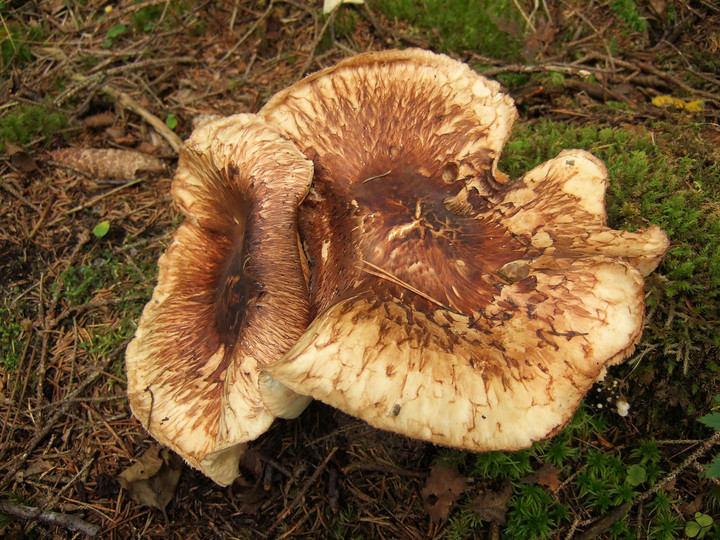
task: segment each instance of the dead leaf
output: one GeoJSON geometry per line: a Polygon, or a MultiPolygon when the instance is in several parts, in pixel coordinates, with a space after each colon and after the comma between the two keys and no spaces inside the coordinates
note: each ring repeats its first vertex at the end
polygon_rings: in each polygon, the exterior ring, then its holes
{"type": "Polygon", "coordinates": [[[182,460],[175,454],[165,447],[154,446],[149,449],[132,465],[120,473],[117,480],[123,488],[127,490],[136,502],[157,508],[164,513],[167,505],[173,497],[180,478],[182,467],[182,460]]]}
{"type": "Polygon", "coordinates": [[[38,169],[37,163],[35,162],[34,158],[21,147],[11,142],[5,142],[5,150],[8,156],[10,156],[10,162],[13,167],[23,172],[31,172],[38,169]]]}
{"type": "Polygon", "coordinates": [[[446,519],[448,516],[452,505],[461,495],[466,487],[466,478],[460,475],[457,470],[445,464],[437,463],[432,468],[430,474],[422,491],[422,495],[423,503],[432,520],[436,522],[446,519]]]}
{"type": "Polygon", "coordinates": [[[525,55],[529,58],[536,58],[538,54],[544,52],[553,42],[557,33],[557,28],[553,25],[551,21],[543,21],[537,26],[536,30],[525,38],[525,55]]]}
{"type": "Polygon", "coordinates": [[[147,141],[141,141],[135,148],[136,151],[145,154],[149,155],[153,155],[159,150],[159,146],[147,141]]]}
{"type": "Polygon", "coordinates": [[[529,474],[520,480],[523,483],[536,483],[548,487],[554,492],[561,484],[559,477],[560,470],[551,464],[546,463],[534,472],[529,474]]]}
{"type": "Polygon", "coordinates": [[[105,112],[86,117],[84,120],[85,125],[90,128],[95,128],[108,127],[113,125],[115,121],[115,115],[110,112],[105,112]]]}
{"type": "Polygon", "coordinates": [[[44,460],[37,460],[32,463],[24,470],[18,471],[15,476],[15,481],[21,482],[28,477],[40,475],[52,469],[54,465],[50,461],[44,460]]]}
{"type": "Polygon", "coordinates": [[[512,494],[512,483],[508,480],[504,485],[501,490],[497,491],[489,489],[483,491],[473,499],[470,508],[483,520],[501,525],[505,524],[508,507],[512,494]]]}
{"type": "Polygon", "coordinates": [[[667,11],[667,4],[666,0],[649,0],[649,4],[652,10],[657,17],[661,20],[665,20],[667,11]]]}
{"type": "Polygon", "coordinates": [[[50,152],[52,159],[63,165],[74,168],[91,176],[99,178],[122,179],[131,179],[142,173],[159,173],[165,170],[162,161],[149,155],[134,151],[110,149],[90,149],[64,148],[50,152]]]}
{"type": "Polygon", "coordinates": [[[106,128],[105,133],[115,141],[124,138],[125,134],[123,128],[119,126],[114,126],[106,128]]]}
{"type": "Polygon", "coordinates": [[[683,515],[688,516],[694,516],[695,513],[701,510],[703,501],[703,495],[697,495],[692,502],[687,502],[680,504],[679,508],[683,515]]]}

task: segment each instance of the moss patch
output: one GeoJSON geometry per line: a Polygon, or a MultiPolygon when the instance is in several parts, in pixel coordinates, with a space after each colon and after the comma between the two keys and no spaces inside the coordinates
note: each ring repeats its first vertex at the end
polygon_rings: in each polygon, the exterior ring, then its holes
{"type": "Polygon", "coordinates": [[[523,31],[523,24],[519,13],[511,0],[428,0],[424,2],[413,0],[384,0],[376,2],[377,8],[384,13],[387,18],[392,20],[396,18],[417,27],[417,31],[425,34],[441,50],[445,52],[473,51],[479,54],[516,61],[521,58],[522,45],[518,37],[523,31]]]}

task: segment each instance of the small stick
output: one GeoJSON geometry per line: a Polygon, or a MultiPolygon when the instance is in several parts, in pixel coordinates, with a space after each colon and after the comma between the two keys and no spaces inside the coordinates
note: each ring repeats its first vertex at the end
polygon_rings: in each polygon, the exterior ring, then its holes
{"type": "Polygon", "coordinates": [[[8,500],[0,500],[0,512],[23,519],[30,520],[35,520],[52,525],[62,527],[74,531],[79,531],[91,537],[96,535],[99,531],[100,527],[94,524],[89,523],[74,515],[42,510],[40,508],[21,505],[8,500]]]}
{"type": "Polygon", "coordinates": [[[342,472],[346,474],[353,471],[364,471],[385,473],[412,478],[422,479],[427,477],[427,473],[421,472],[390,466],[372,463],[353,462],[342,468],[342,472]]]}
{"type": "Polygon", "coordinates": [[[362,260],[363,263],[370,267],[373,271],[364,268],[360,268],[367,273],[387,280],[400,286],[437,305],[443,309],[457,313],[455,310],[448,306],[433,298],[429,295],[412,286],[386,270],[365,260],[362,260]]]}
{"type": "Polygon", "coordinates": [[[714,445],[720,442],[720,431],[716,431],[713,435],[704,440],[703,444],[698,448],[679,465],[671,471],[649,489],[632,500],[620,506],[613,509],[605,516],[601,518],[582,534],[578,538],[581,540],[595,538],[604,532],[631,509],[633,506],[642,504],[685,470],[695,464],[697,460],[710,450],[714,445]]]}
{"type": "Polygon", "coordinates": [[[264,455],[263,453],[259,453],[260,460],[264,461],[265,463],[269,465],[275,470],[279,472],[288,478],[292,478],[292,473],[285,468],[281,463],[274,459],[269,456],[264,455]]]}
{"type": "Polygon", "coordinates": [[[336,513],[339,507],[338,473],[337,467],[331,467],[328,471],[328,488],[329,504],[332,512],[336,513]]]}
{"type": "Polygon", "coordinates": [[[616,522],[631,510],[633,504],[632,502],[628,502],[615,508],[591,527],[578,537],[578,540],[588,540],[596,538],[606,531],[616,522]]]}
{"type": "Polygon", "coordinates": [[[37,233],[40,227],[50,212],[56,199],[56,194],[51,194],[50,200],[46,204],[46,206],[32,230],[28,236],[27,240],[32,240],[37,233]]]}
{"type": "Polygon", "coordinates": [[[255,31],[258,26],[270,13],[273,7],[274,0],[271,0],[268,5],[265,12],[257,19],[240,39],[236,42],[234,46],[229,49],[226,53],[218,62],[218,64],[224,63],[227,58],[231,56],[250,35],[255,31]]]}
{"type": "MultiPolygon", "coordinates": [[[[94,206],[97,202],[122,190],[140,183],[144,181],[144,178],[138,178],[125,183],[112,189],[93,198],[89,201],[83,204],[66,211],[61,215],[65,216],[70,215],[87,208],[94,206]]],[[[50,224],[56,224],[57,219],[50,224]]]]}
{"type": "Polygon", "coordinates": [[[160,135],[164,137],[176,153],[178,152],[183,143],[182,139],[176,134],[161,120],[131,98],[128,94],[114,89],[106,85],[102,91],[111,97],[117,100],[120,105],[129,110],[137,114],[155,129],[160,135]]]}
{"type": "Polygon", "coordinates": [[[388,170],[387,172],[380,174],[364,179],[361,183],[364,184],[372,180],[384,177],[390,174],[392,170],[388,170]]]}
{"type": "Polygon", "coordinates": [[[319,466],[318,466],[313,474],[303,486],[300,491],[293,500],[280,514],[271,528],[267,531],[267,535],[273,532],[278,526],[290,513],[296,506],[298,506],[304,496],[320,475],[327,466],[328,463],[337,451],[339,447],[334,447],[319,466]]]}
{"type": "Polygon", "coordinates": [[[272,480],[274,469],[271,463],[266,463],[264,472],[263,477],[263,487],[265,491],[269,491],[272,486],[272,480]]]}
{"type": "Polygon", "coordinates": [[[693,464],[716,444],[720,441],[720,431],[716,431],[713,435],[706,439],[701,446],[697,449],[679,465],[671,471],[663,478],[653,485],[653,487],[636,498],[634,503],[644,502],[682,472],[693,464]]]}
{"type": "Polygon", "coordinates": [[[309,55],[302,67],[297,77],[301,79],[310,67],[315,57],[315,52],[323,36],[329,25],[333,23],[337,12],[337,6],[331,13],[320,30],[317,36],[316,35],[314,41],[312,44],[309,55]]]}

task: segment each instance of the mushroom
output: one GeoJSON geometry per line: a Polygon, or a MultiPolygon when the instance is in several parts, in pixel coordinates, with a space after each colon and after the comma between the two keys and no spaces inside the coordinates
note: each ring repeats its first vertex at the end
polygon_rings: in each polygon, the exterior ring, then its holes
{"type": "Polygon", "coordinates": [[[571,417],[587,390],[613,365],[628,357],[641,335],[644,316],[643,277],[655,268],[669,245],[665,233],[655,225],[636,233],[608,228],[604,200],[608,177],[602,162],[582,150],[567,150],[512,183],[496,166],[516,115],[513,101],[493,82],[446,56],[415,50],[361,54],[310,76],[274,96],[259,114],[282,130],[315,165],[312,189],[299,209],[300,232],[311,263],[310,295],[312,324],[280,361],[262,366],[269,378],[260,380],[261,392],[268,391],[266,382],[276,380],[297,393],[314,397],[381,428],[443,445],[478,451],[521,449],[558,431],[571,417]]]}
{"type": "Polygon", "coordinates": [[[312,178],[312,164],[273,127],[255,115],[238,115],[209,123],[196,130],[181,149],[178,169],[172,185],[173,198],[187,218],[175,233],[166,253],[160,258],[158,283],[126,353],[129,399],[132,410],[151,434],[219,484],[228,485],[238,474],[238,460],[248,442],[267,430],[275,416],[294,417],[310,401],[268,381],[263,401],[257,384],[261,366],[279,359],[303,333],[310,320],[306,262],[301,256],[296,219],[297,207],[306,195],[312,178]]]}

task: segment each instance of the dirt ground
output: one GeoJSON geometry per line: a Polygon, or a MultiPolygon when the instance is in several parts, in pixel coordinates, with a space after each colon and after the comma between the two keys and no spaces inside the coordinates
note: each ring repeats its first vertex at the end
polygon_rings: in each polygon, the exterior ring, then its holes
{"type": "MultiPolygon", "coordinates": [[[[500,538],[503,520],[487,518],[467,533],[446,519],[432,519],[423,490],[442,448],[378,430],[320,403],[314,403],[296,420],[276,421],[242,458],[242,475],[231,487],[223,488],[162,452],[162,473],[152,477],[138,503],[120,483],[118,476],[149,449],[158,448],[130,412],[125,394],[124,352],[155,282],[157,261],[181,218],[170,197],[170,185],[177,160],[177,147],[199,115],[257,112],[271,95],[306,75],[359,52],[413,46],[445,52],[501,79],[517,102],[522,123],[544,118],[571,125],[650,126],[657,122],[699,125],[706,140],[720,145],[720,75],[712,58],[720,55],[720,9],[715,2],[638,1],[649,27],[637,32],[623,27],[605,2],[521,1],[513,8],[528,24],[523,30],[502,21],[497,24],[523,45],[518,59],[489,57],[477,50],[444,50],[442,36],[386,14],[379,0],[342,8],[328,17],[321,16],[321,2],[296,0],[181,3],[161,1],[2,2],[3,71],[0,82],[0,119],[22,110],[29,127],[16,129],[18,142],[7,135],[0,163],[0,280],[2,286],[4,361],[0,376],[0,497],[14,506],[0,508],[0,534],[7,538],[78,538],[89,532],[103,538],[500,538]],[[87,149],[135,150],[133,159],[91,152],[87,149]],[[675,97],[669,108],[652,103],[663,96],[675,97]],[[700,100],[704,109],[693,117],[692,104],[700,100]],[[17,508],[38,508],[29,517],[17,508]],[[31,109],[39,105],[44,112],[37,119],[31,109]],[[551,85],[550,73],[563,75],[551,85]]],[[[704,439],[688,432],[679,446],[661,446],[664,458],[663,486],[688,505],[713,486],[697,476],[698,459],[717,447],[718,438],[704,439]]],[[[643,492],[622,513],[582,510],[571,502],[579,495],[566,487],[572,476],[563,472],[558,485],[545,484],[553,500],[567,504],[571,514],[548,537],[572,539],[590,531],[601,535],[628,511],[639,532],[652,511],[642,509],[643,492]]],[[[632,437],[619,422],[588,438],[601,450],[627,443],[632,437]]],[[[476,478],[463,485],[464,499],[453,498],[456,509],[483,492],[503,491],[476,478]]],[[[704,501],[696,509],[713,514],[704,501]]],[[[694,507],[676,512],[692,517],[694,507]]]]}

